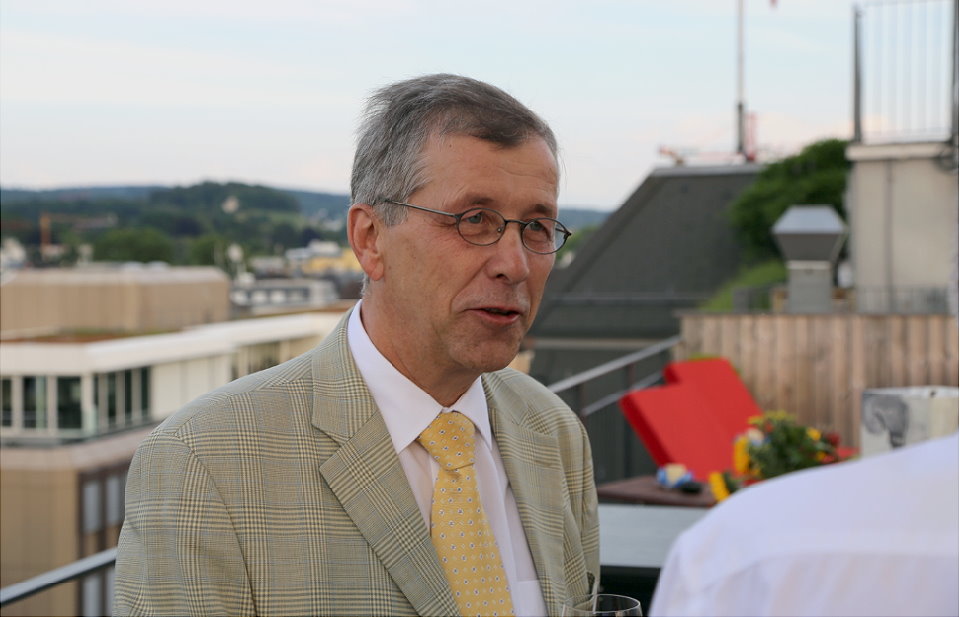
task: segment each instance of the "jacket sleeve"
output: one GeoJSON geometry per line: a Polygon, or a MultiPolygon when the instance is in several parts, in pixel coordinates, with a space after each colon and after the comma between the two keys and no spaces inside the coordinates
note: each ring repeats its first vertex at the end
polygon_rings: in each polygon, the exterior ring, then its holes
{"type": "Polygon", "coordinates": [[[151,435],[139,448],[132,461],[127,480],[125,521],[119,539],[115,586],[114,611],[115,615],[250,615],[256,612],[236,531],[226,506],[208,471],[192,449],[175,436],[158,432],[151,435]]]}

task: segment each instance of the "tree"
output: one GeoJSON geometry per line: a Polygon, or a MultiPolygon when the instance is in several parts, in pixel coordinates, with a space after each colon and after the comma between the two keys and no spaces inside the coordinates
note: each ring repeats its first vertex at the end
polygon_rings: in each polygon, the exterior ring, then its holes
{"type": "Polygon", "coordinates": [[[814,204],[834,206],[842,219],[846,218],[843,202],[843,196],[849,164],[845,157],[846,142],[838,139],[828,139],[808,145],[800,153],[767,166],[731,206],[731,219],[748,257],[756,261],[780,256],[770,229],[784,212],[792,205],[814,204]]]}
{"type": "Polygon", "coordinates": [[[113,261],[135,261],[140,262],[161,261],[170,263],[174,260],[175,250],[175,245],[172,239],[166,234],[154,228],[144,227],[138,228],[113,229],[106,232],[97,239],[94,244],[94,255],[96,260],[113,261]]]}
{"type": "Polygon", "coordinates": [[[217,265],[222,267],[224,259],[223,255],[228,245],[228,241],[216,233],[208,233],[194,239],[189,246],[189,263],[193,265],[217,265]]]}

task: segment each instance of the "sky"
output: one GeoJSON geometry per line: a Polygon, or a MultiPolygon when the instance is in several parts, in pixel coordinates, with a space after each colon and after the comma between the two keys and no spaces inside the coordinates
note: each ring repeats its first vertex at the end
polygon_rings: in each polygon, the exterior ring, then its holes
{"type": "MultiPolygon", "coordinates": [[[[621,205],[654,167],[672,163],[657,152],[664,145],[702,162],[718,162],[735,150],[737,0],[485,0],[481,2],[401,0],[1,0],[0,5],[0,185],[10,188],[159,184],[186,185],[204,180],[233,181],[347,194],[356,127],[365,98],[382,85],[427,73],[446,72],[472,76],[507,90],[549,122],[560,140],[562,168],[560,204],[609,210],[621,205]]],[[[783,157],[820,138],[851,136],[852,1],[846,0],[744,0],[746,105],[755,115],[755,139],[761,156],[783,157]]]]}

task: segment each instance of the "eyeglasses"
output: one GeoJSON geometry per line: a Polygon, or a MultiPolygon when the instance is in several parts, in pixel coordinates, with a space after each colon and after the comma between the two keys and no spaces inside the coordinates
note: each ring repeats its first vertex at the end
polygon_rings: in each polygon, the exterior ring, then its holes
{"type": "Polygon", "coordinates": [[[572,234],[563,224],[552,218],[542,217],[525,220],[507,219],[499,212],[490,208],[476,207],[457,214],[391,200],[384,200],[384,203],[412,208],[453,218],[459,234],[465,241],[478,246],[491,245],[499,241],[509,223],[517,223],[520,227],[520,235],[523,246],[532,252],[545,255],[557,252],[572,234]]]}

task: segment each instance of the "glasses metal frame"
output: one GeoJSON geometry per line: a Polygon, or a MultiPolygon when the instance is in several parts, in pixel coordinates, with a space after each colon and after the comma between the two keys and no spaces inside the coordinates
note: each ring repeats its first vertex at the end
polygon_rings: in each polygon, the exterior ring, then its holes
{"type": "Polygon", "coordinates": [[[455,219],[455,223],[459,236],[470,244],[477,246],[489,246],[497,243],[502,238],[509,223],[516,223],[520,228],[520,234],[521,242],[526,249],[536,254],[547,255],[554,254],[561,249],[572,234],[561,222],[550,217],[538,217],[528,220],[508,219],[495,209],[479,206],[470,208],[460,213],[456,214],[403,202],[391,200],[384,200],[384,203],[412,208],[423,211],[446,216],[455,219]],[[485,243],[474,242],[463,235],[460,229],[460,223],[464,216],[477,210],[483,210],[494,213],[504,221],[498,228],[499,235],[493,241],[485,243]],[[528,246],[524,237],[524,231],[530,223],[543,220],[555,222],[555,233],[562,237],[560,244],[552,250],[547,252],[537,250],[528,246]]]}

